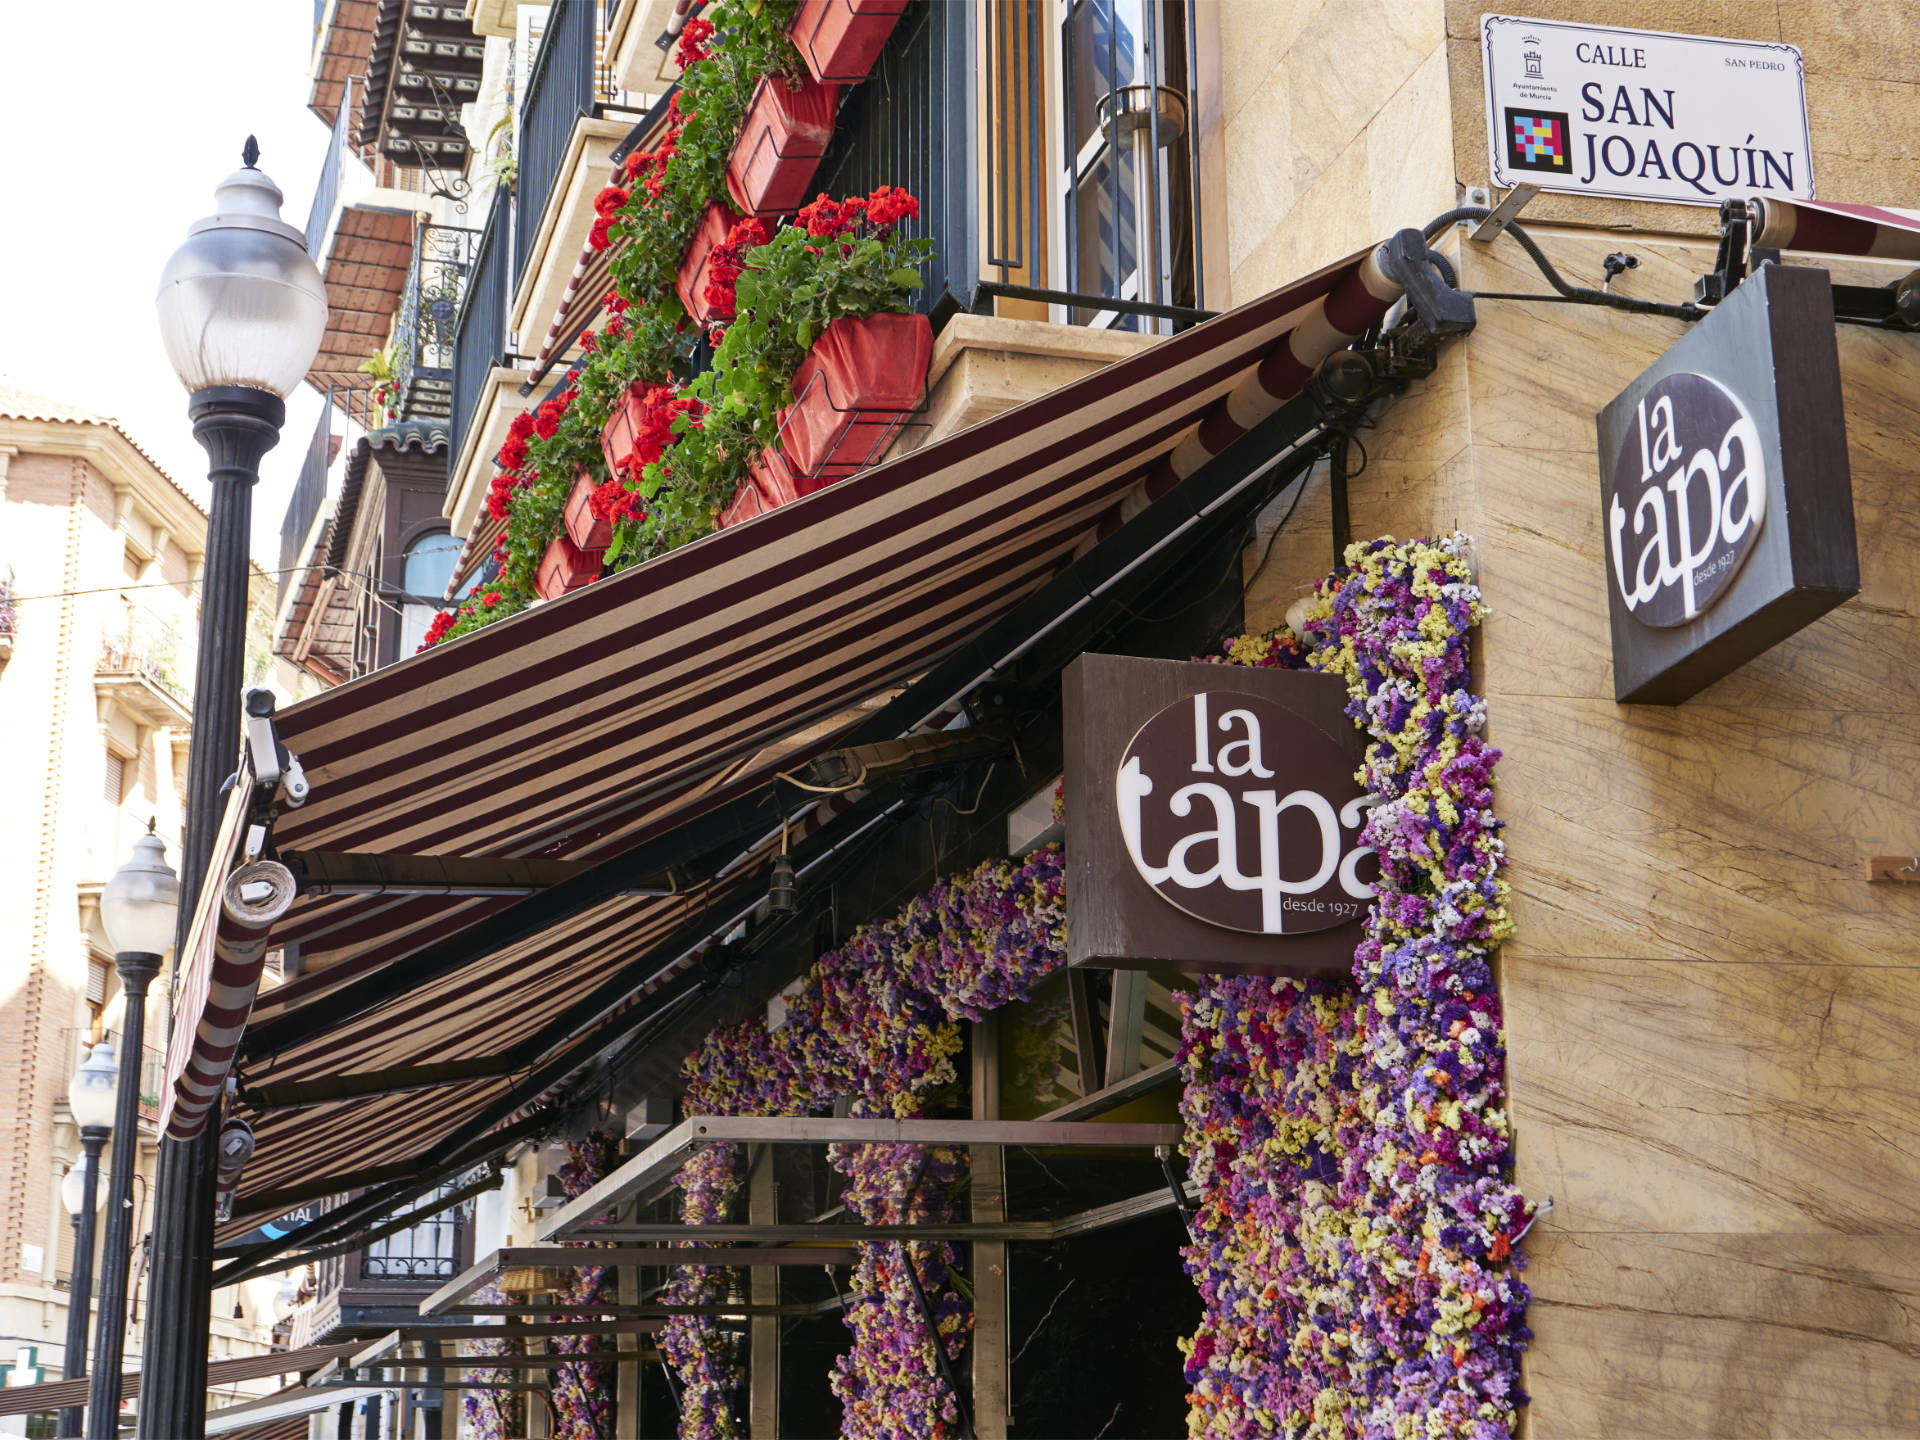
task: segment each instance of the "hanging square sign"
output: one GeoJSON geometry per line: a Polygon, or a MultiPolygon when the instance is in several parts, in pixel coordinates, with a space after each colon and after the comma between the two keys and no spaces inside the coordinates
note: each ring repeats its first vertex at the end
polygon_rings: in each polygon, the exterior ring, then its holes
{"type": "Polygon", "coordinates": [[[1623,702],[1678,704],[1859,592],[1859,574],[1830,279],[1824,270],[1765,264],[1597,414],[1604,556],[1608,587],[1616,699],[1623,702]]]}
{"type": "Polygon", "coordinates": [[[1370,801],[1355,777],[1363,755],[1363,740],[1346,712],[1346,684],[1329,675],[1089,654],[1078,658],[1065,674],[1068,949],[1070,965],[1299,975],[1350,970],[1379,868],[1372,852],[1358,841],[1370,801]]]}
{"type": "Polygon", "coordinates": [[[1483,59],[1492,180],[1502,188],[1528,182],[1549,190],[1626,199],[1704,204],[1753,195],[1811,199],[1814,193],[1802,57],[1796,46],[1489,14],[1482,16],[1483,59]]]}

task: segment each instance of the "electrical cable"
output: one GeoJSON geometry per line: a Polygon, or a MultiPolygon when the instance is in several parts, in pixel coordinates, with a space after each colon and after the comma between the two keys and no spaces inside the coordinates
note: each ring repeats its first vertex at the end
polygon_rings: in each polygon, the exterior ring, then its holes
{"type": "MultiPolygon", "coordinates": [[[[1112,601],[1116,608],[1133,620],[1149,624],[1163,623],[1180,617],[1210,600],[1243,562],[1241,547],[1236,547],[1234,554],[1217,579],[1205,588],[1198,598],[1162,615],[1150,615],[1136,611],[1117,598],[1112,601]]],[[[1324,430],[1315,440],[1310,457],[1300,476],[1285,483],[1298,486],[1293,500],[1274,529],[1275,537],[1291,516],[1314,466],[1324,455],[1323,447],[1329,435],[1324,430]]],[[[1242,583],[1242,593],[1251,586],[1253,576],[1242,583]]],[[[1288,458],[1297,460],[1302,451],[1288,458]]],[[[1272,542],[1271,535],[1267,546],[1270,554],[1272,542]]]]}
{"type": "Polygon", "coordinates": [[[1250,591],[1266,567],[1275,543],[1297,506],[1311,477],[1311,466],[1301,477],[1292,500],[1270,533],[1260,561],[1243,582],[1243,593],[1250,591]]]}
{"type": "Polygon", "coordinates": [[[775,778],[787,782],[804,791],[819,794],[836,794],[859,788],[866,780],[869,772],[865,762],[861,761],[857,775],[844,784],[833,786],[822,786],[814,785],[796,778],[792,773],[783,771],[776,772],[775,778]]]}
{"type": "MultiPolygon", "coordinates": [[[[1573,285],[1564,278],[1531,235],[1517,221],[1509,221],[1499,233],[1510,236],[1525,250],[1547,282],[1558,292],[1556,296],[1486,292],[1464,292],[1477,297],[1597,305],[1630,313],[1651,314],[1692,321],[1703,318],[1709,311],[1692,303],[1680,305],[1633,299],[1604,291],[1573,285]]],[[[1421,233],[1429,242],[1457,221],[1488,218],[1492,212],[1488,207],[1468,205],[1450,210],[1428,222],[1421,233]]]]}

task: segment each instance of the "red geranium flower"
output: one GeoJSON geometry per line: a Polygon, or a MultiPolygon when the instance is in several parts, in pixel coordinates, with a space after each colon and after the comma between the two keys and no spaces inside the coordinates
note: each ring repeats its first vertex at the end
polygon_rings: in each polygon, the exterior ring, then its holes
{"type": "Polygon", "coordinates": [[[675,53],[675,60],[683,69],[707,58],[710,53],[708,44],[715,32],[715,26],[704,18],[696,16],[685,21],[675,53]]]}
{"type": "Polygon", "coordinates": [[[890,226],[902,219],[919,216],[919,201],[909,193],[896,187],[881,185],[869,197],[866,207],[867,216],[875,225],[890,226]]]}
{"type": "Polygon", "coordinates": [[[840,233],[844,228],[843,213],[840,206],[822,192],[811,203],[800,210],[796,217],[796,223],[804,225],[810,235],[819,237],[840,233]]]}

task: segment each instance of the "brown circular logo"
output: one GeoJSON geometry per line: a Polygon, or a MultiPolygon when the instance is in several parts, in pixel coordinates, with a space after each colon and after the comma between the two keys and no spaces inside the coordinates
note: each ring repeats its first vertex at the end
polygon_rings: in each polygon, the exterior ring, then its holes
{"type": "Polygon", "coordinates": [[[1332,738],[1299,715],[1260,696],[1225,690],[1207,692],[1174,703],[1147,720],[1127,746],[1117,775],[1116,800],[1122,836],[1137,872],[1167,901],[1201,920],[1233,930],[1262,934],[1296,934],[1329,929],[1363,918],[1379,869],[1371,849],[1354,843],[1370,802],[1353,777],[1352,760],[1332,738]]]}
{"type": "Polygon", "coordinates": [[[1642,397],[1609,479],[1606,520],[1608,557],[1615,586],[1629,613],[1642,624],[1667,629],[1692,622],[1724,593],[1755,544],[1765,516],[1769,480],[1757,426],[1734,392],[1707,376],[1684,371],[1663,377],[1642,397]]]}

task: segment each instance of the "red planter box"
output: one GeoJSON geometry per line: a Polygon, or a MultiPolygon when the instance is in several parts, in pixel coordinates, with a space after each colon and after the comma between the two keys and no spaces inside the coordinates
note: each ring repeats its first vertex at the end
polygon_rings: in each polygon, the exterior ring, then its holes
{"type": "Polygon", "coordinates": [[[855,83],[866,77],[885,45],[907,0],[802,0],[788,33],[814,77],[822,82],[855,83]]]}
{"type": "Polygon", "coordinates": [[[642,399],[630,389],[616,402],[602,432],[602,451],[610,476],[618,476],[632,456],[637,444],[637,435],[643,407],[642,399]]]}
{"type": "Polygon", "coordinates": [[[736,206],[745,214],[770,217],[790,213],[806,203],[815,171],[833,133],[839,86],[810,79],[796,92],[777,76],[761,79],[727,165],[727,186],[736,206]]]}
{"type": "Polygon", "coordinates": [[[709,257],[713,249],[724,242],[732,227],[741,218],[726,202],[714,201],[706,206],[681,261],[676,282],[676,291],[688,313],[698,325],[707,325],[710,315],[704,296],[709,257]]]}
{"type": "Polygon", "coordinates": [[[607,548],[612,538],[612,524],[594,515],[590,502],[599,483],[583,468],[578,472],[564,509],[563,515],[566,531],[577,547],[596,556],[607,548]]]}
{"type": "Polygon", "coordinates": [[[777,448],[765,447],[757,458],[748,463],[749,477],[742,482],[718,521],[719,528],[727,528],[828,487],[845,476],[837,474],[808,475],[796,472],[777,448]]]}
{"type": "Polygon", "coordinates": [[[745,480],[740,483],[733,499],[717,518],[717,528],[724,529],[751,519],[765,512],[766,508],[752,480],[745,480]]]}
{"type": "Polygon", "coordinates": [[[880,459],[908,413],[919,407],[931,358],[932,337],[929,319],[919,314],[879,314],[859,319],[843,318],[830,323],[796,372],[791,386],[796,398],[782,425],[783,447],[795,473],[827,481],[838,479],[880,459]]]}
{"type": "Polygon", "coordinates": [[[555,537],[543,554],[536,576],[536,589],[543,598],[550,599],[585,586],[601,573],[602,551],[584,551],[566,534],[555,537]]]}

